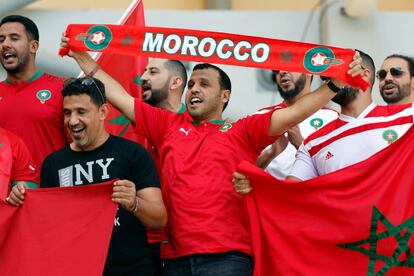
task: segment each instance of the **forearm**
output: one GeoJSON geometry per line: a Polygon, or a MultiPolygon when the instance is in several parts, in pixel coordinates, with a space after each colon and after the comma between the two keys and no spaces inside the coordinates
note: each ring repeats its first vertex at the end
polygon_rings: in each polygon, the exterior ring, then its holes
{"type": "MultiPolygon", "coordinates": [[[[105,87],[105,93],[107,98],[110,103],[124,114],[130,121],[135,122],[134,111],[134,98],[126,92],[124,88],[119,83],[103,70],[99,69],[95,73],[93,77],[98,79],[104,83],[105,87]]],[[[97,64],[87,52],[76,52],[71,54],[79,66],[86,75],[93,71],[97,64]]]]}
{"type": "Polygon", "coordinates": [[[287,131],[287,129],[301,122],[307,118],[328,103],[336,94],[328,88],[326,84],[321,85],[317,90],[302,97],[294,104],[288,107],[281,109],[275,110],[272,115],[269,130],[269,134],[271,137],[280,135],[287,131]]]}
{"type": "Polygon", "coordinates": [[[162,201],[160,202],[149,201],[137,196],[137,206],[135,211],[133,212],[137,219],[141,221],[143,225],[147,227],[156,229],[160,229],[164,228],[167,222],[167,215],[165,207],[162,201]]]}

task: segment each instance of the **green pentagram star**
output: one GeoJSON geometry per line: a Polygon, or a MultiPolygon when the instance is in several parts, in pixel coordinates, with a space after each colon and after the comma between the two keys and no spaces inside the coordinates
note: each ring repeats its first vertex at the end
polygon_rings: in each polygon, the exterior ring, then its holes
{"type": "Polygon", "coordinates": [[[125,46],[130,46],[133,40],[131,36],[128,34],[126,37],[122,38],[122,42],[123,41],[121,45],[122,46],[127,45],[125,46]]]}
{"type": "Polygon", "coordinates": [[[345,244],[340,244],[337,246],[347,249],[360,252],[365,255],[369,256],[370,260],[368,266],[368,270],[367,275],[370,276],[387,274],[392,267],[407,267],[414,268],[414,259],[411,253],[408,243],[410,241],[414,228],[414,215],[400,225],[395,226],[373,205],[373,209],[371,221],[370,234],[368,238],[356,242],[345,244]],[[398,243],[398,244],[391,257],[379,254],[377,254],[377,241],[388,238],[389,237],[394,237],[398,243]],[[380,221],[387,229],[387,230],[377,234],[378,224],[380,221]],[[385,263],[375,275],[375,267],[377,260],[385,263]],[[406,259],[402,261],[398,259],[404,251],[406,255],[406,259]],[[369,243],[369,250],[361,246],[366,244],[369,243]],[[401,233],[405,230],[404,234],[401,233]]]}
{"type": "Polygon", "coordinates": [[[295,56],[293,55],[295,54],[291,54],[289,51],[289,50],[284,51],[286,52],[280,52],[280,53],[282,56],[281,62],[285,62],[283,61],[290,63],[291,61],[291,57],[295,56]]]}

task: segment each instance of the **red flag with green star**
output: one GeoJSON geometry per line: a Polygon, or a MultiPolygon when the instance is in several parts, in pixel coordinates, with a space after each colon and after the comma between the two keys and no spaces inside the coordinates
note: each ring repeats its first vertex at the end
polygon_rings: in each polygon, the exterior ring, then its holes
{"type": "MultiPolygon", "coordinates": [[[[104,70],[121,84],[128,93],[135,97],[141,98],[141,82],[140,77],[142,74],[148,61],[148,57],[138,56],[129,56],[113,53],[102,53],[97,57],[97,62],[104,70]]],[[[115,108],[111,106],[106,124],[106,128],[111,134],[129,139],[137,142],[144,143],[143,138],[139,136],[133,131],[127,118],[115,108]]],[[[140,27],[145,26],[145,22],[143,4],[141,0],[135,0],[129,7],[119,21],[119,25],[124,25],[140,27]]],[[[128,43],[127,38],[124,43],[128,43]]]]}
{"type": "Polygon", "coordinates": [[[414,275],[414,259],[412,254],[414,247],[413,233],[414,229],[414,146],[412,142],[414,138],[414,126],[407,133],[381,152],[366,160],[335,172],[303,182],[290,182],[278,180],[251,164],[242,162],[238,171],[250,177],[253,190],[246,198],[253,244],[255,276],[301,275],[336,276],[383,275],[387,276],[414,275]]]}

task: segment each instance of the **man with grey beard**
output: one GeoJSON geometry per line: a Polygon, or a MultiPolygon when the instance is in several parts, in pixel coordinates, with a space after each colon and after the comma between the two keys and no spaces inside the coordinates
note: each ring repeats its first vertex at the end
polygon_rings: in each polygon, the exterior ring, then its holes
{"type": "Polygon", "coordinates": [[[394,54],[385,58],[380,70],[377,73],[377,77],[379,81],[379,89],[382,97],[385,102],[390,105],[395,104],[402,104],[414,102],[414,60],[410,57],[398,54],[394,54]]]}
{"type": "MultiPolygon", "coordinates": [[[[338,112],[327,108],[322,108],[296,126],[291,128],[279,139],[274,143],[266,148],[259,157],[256,163],[259,167],[264,168],[269,173],[275,177],[281,179],[285,179],[289,172],[295,160],[295,155],[297,150],[305,138],[320,128],[338,117],[338,112]]],[[[283,71],[273,71],[277,88],[284,101],[278,106],[283,107],[292,106],[299,98],[311,92],[310,88],[313,76],[308,74],[283,71]]]]}

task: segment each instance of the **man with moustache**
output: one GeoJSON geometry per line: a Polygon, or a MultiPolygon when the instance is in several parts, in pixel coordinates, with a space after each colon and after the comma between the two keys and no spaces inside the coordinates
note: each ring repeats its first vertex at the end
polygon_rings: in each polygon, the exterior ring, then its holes
{"type": "MultiPolygon", "coordinates": [[[[285,179],[289,172],[295,160],[295,155],[297,150],[305,138],[317,130],[338,117],[338,112],[327,108],[322,108],[312,115],[296,126],[291,128],[274,143],[265,149],[257,160],[256,164],[275,177],[281,179],[285,179]]],[[[275,78],[277,88],[284,101],[277,106],[283,108],[292,105],[301,97],[311,92],[310,88],[313,76],[307,74],[283,71],[273,71],[275,78]]]]}
{"type": "Polygon", "coordinates": [[[152,106],[171,111],[179,114],[185,112],[185,106],[181,101],[182,96],[187,82],[187,74],[185,68],[181,61],[155,58],[152,58],[147,65],[141,78],[143,91],[142,95],[144,101],[152,106]]]}
{"type": "MultiPolygon", "coordinates": [[[[145,102],[152,106],[179,114],[181,114],[186,110],[186,106],[181,101],[182,96],[187,82],[187,72],[182,62],[175,60],[171,60],[156,58],[152,58],[147,65],[141,78],[143,91],[142,95],[145,102]]],[[[148,240],[151,252],[151,258],[154,264],[155,270],[154,276],[162,276],[163,263],[160,257],[160,244],[165,239],[162,230],[149,228],[147,230],[148,240]]],[[[147,149],[151,154],[155,161],[157,166],[160,177],[162,173],[159,154],[157,148],[149,142],[145,143],[147,149]]]]}
{"type": "Polygon", "coordinates": [[[26,17],[18,15],[11,15],[3,18],[0,22],[0,61],[7,74],[7,79],[0,83],[0,126],[19,136],[23,141],[31,153],[36,167],[40,168],[42,162],[45,156],[58,149],[62,148],[67,142],[67,137],[65,133],[63,123],[62,100],[61,91],[63,84],[63,79],[37,70],[35,62],[36,54],[39,47],[39,33],[37,27],[33,21],[26,17]]]}
{"type": "Polygon", "coordinates": [[[394,54],[385,58],[380,70],[377,73],[377,77],[379,81],[379,89],[382,97],[385,102],[390,105],[395,104],[404,104],[414,102],[414,60],[410,57],[398,54],[394,54]]]}
{"type": "MultiPolygon", "coordinates": [[[[386,106],[378,106],[373,103],[371,95],[371,89],[375,81],[375,66],[371,57],[358,49],[362,58],[363,78],[372,85],[366,92],[347,86],[343,87],[332,100],[341,106],[341,113],[338,118],[306,138],[296,153],[296,160],[286,180],[303,181],[341,169],[364,160],[386,147],[404,134],[412,125],[414,121],[413,116],[414,112],[412,103],[402,105],[386,106]]],[[[244,195],[252,191],[249,179],[236,171],[233,175],[234,188],[239,194],[244,195]]]]}

